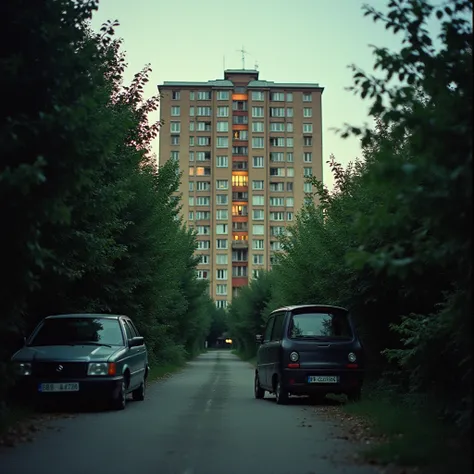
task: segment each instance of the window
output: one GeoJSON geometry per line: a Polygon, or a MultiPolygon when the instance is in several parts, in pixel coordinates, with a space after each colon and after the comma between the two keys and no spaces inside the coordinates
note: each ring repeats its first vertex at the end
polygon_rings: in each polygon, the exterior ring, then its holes
{"type": "Polygon", "coordinates": [[[282,247],[280,242],[278,241],[274,241],[270,242],[270,249],[273,251],[278,251],[282,250],[281,246],[282,247]]]}
{"type": "Polygon", "coordinates": [[[294,139],[292,137],[288,137],[287,139],[286,137],[286,144],[287,148],[293,148],[294,144],[294,139]]]}
{"type": "Polygon", "coordinates": [[[270,146],[277,147],[285,147],[285,138],[283,137],[271,137],[269,141],[270,142],[270,146]]]}
{"type": "Polygon", "coordinates": [[[216,300],[215,302],[216,308],[220,309],[224,309],[227,308],[227,303],[229,303],[225,300],[216,300]]]}
{"type": "Polygon", "coordinates": [[[228,137],[217,137],[217,148],[228,148],[229,144],[228,139],[228,137]]]}
{"type": "Polygon", "coordinates": [[[197,167],[196,168],[196,176],[210,176],[211,174],[211,169],[208,167],[199,166],[197,167]]]}
{"type": "Polygon", "coordinates": [[[303,109],[303,116],[306,118],[312,117],[312,108],[308,108],[306,107],[304,108],[303,109]]]}
{"type": "Polygon", "coordinates": [[[264,210],[260,209],[254,209],[252,212],[252,219],[255,220],[264,220],[264,210]]]}
{"type": "Polygon", "coordinates": [[[303,102],[312,102],[312,94],[310,93],[303,93],[302,98],[303,102]]]}
{"type": "Polygon", "coordinates": [[[216,254],[216,264],[221,265],[227,265],[228,263],[228,255],[226,254],[216,254]]]}
{"type": "Polygon", "coordinates": [[[196,220],[210,220],[210,211],[196,211],[196,220]]]}
{"type": "Polygon", "coordinates": [[[304,123],[303,126],[303,133],[312,133],[313,131],[313,125],[310,123],[304,123]]]}
{"type": "Polygon", "coordinates": [[[192,117],[196,116],[195,115],[195,108],[196,107],[192,106],[191,105],[189,115],[192,117]]]}
{"type": "Polygon", "coordinates": [[[252,148],[264,148],[264,138],[262,137],[253,137],[252,140],[252,148]]]}
{"type": "Polygon", "coordinates": [[[282,152],[270,152],[270,161],[273,162],[284,162],[284,153],[282,152]]]}
{"type": "Polygon", "coordinates": [[[304,192],[307,193],[311,193],[312,191],[312,183],[304,183],[304,192]]]}
{"type": "Polygon", "coordinates": [[[252,249],[255,250],[263,250],[264,248],[264,240],[262,239],[253,239],[252,242],[252,249]]]}
{"type": "Polygon", "coordinates": [[[262,107],[252,107],[252,118],[259,118],[264,117],[264,108],[262,107]]]}
{"type": "Polygon", "coordinates": [[[274,167],[270,168],[270,176],[274,176],[283,177],[285,176],[285,168],[281,167],[274,167]]]}
{"type": "Polygon", "coordinates": [[[264,196],[260,195],[256,195],[252,196],[252,205],[255,206],[263,206],[264,204],[264,196]]]}
{"type": "Polygon", "coordinates": [[[197,107],[197,116],[211,116],[211,107],[197,107]]]}
{"type": "Polygon", "coordinates": [[[201,161],[199,162],[206,161],[210,161],[211,155],[211,153],[206,151],[198,151],[200,152],[196,152],[196,161],[201,161]]]}
{"type": "Polygon", "coordinates": [[[303,146],[312,146],[313,143],[312,138],[313,137],[304,136],[303,139],[303,146]]]}
{"type": "Polygon", "coordinates": [[[229,128],[229,125],[227,121],[217,121],[216,130],[218,132],[228,132],[229,128]]]}
{"type": "Polygon", "coordinates": [[[190,151],[189,154],[189,161],[194,161],[194,151],[190,151]]]}
{"type": "Polygon", "coordinates": [[[293,152],[287,152],[286,154],[286,158],[287,162],[288,162],[292,163],[294,160],[293,152]]]}
{"type": "Polygon", "coordinates": [[[283,192],[284,190],[284,183],[282,183],[270,182],[270,191],[273,192],[283,192]]]}
{"type": "Polygon", "coordinates": [[[260,156],[256,156],[254,157],[253,158],[253,167],[256,168],[264,168],[264,157],[260,156]]]}
{"type": "Polygon", "coordinates": [[[206,191],[210,190],[210,182],[200,181],[199,180],[196,184],[196,187],[197,191],[206,191]]]}
{"type": "Polygon", "coordinates": [[[253,257],[253,264],[256,265],[263,265],[264,261],[264,257],[263,254],[254,254],[253,257]]]}
{"type": "Polygon", "coordinates": [[[216,159],[216,167],[221,168],[227,168],[228,166],[228,157],[226,156],[217,156],[216,159]]]}
{"type": "Polygon", "coordinates": [[[180,116],[180,106],[172,106],[171,109],[171,116],[180,116]]]}
{"type": "Polygon", "coordinates": [[[292,221],[293,219],[293,212],[287,212],[286,215],[287,215],[286,220],[288,221],[292,221]]]}
{"type": "Polygon", "coordinates": [[[218,91],[217,94],[217,100],[229,100],[229,91],[225,90],[227,91],[218,91]]]}
{"type": "Polygon", "coordinates": [[[244,186],[244,187],[248,186],[248,176],[242,175],[234,175],[233,173],[232,178],[232,186],[240,186],[240,187],[244,186]]]}
{"type": "Polygon", "coordinates": [[[171,121],[173,122],[170,122],[170,129],[171,133],[180,133],[180,122],[175,121],[171,121]]]}
{"type": "Polygon", "coordinates": [[[196,197],[196,205],[199,206],[210,206],[210,197],[206,197],[198,196],[200,197],[196,197]]]}
{"type": "Polygon", "coordinates": [[[208,240],[198,240],[197,243],[197,247],[199,250],[203,250],[210,249],[210,241],[208,240]]]}
{"type": "Polygon", "coordinates": [[[293,102],[293,93],[289,92],[288,94],[287,92],[287,99],[286,97],[287,102],[293,102]]]}
{"type": "Polygon", "coordinates": [[[232,269],[232,276],[235,277],[247,277],[247,273],[248,267],[244,266],[233,266],[232,269]]]}
{"type": "Polygon", "coordinates": [[[294,168],[292,167],[287,167],[286,169],[287,175],[287,177],[294,177],[294,168]]]}
{"type": "Polygon", "coordinates": [[[180,92],[178,91],[172,91],[172,100],[180,100],[180,92]]]}
{"type": "Polygon", "coordinates": [[[284,107],[270,107],[270,117],[284,117],[285,115],[285,111],[284,107]]]}
{"type": "Polygon", "coordinates": [[[264,132],[264,122],[258,121],[253,121],[252,124],[252,132],[256,133],[263,132],[264,132]]]}
{"type": "Polygon", "coordinates": [[[285,232],[285,227],[281,226],[271,226],[270,228],[270,232],[271,236],[276,236],[283,235],[285,232]]]}
{"type": "Polygon", "coordinates": [[[216,248],[219,249],[227,249],[228,247],[228,240],[226,239],[217,239],[216,242],[216,248]]]}
{"type": "Polygon", "coordinates": [[[228,117],[229,115],[229,107],[227,106],[220,106],[218,107],[217,108],[217,117],[228,117]]]}
{"type": "Polygon", "coordinates": [[[216,183],[216,189],[221,190],[227,190],[229,186],[228,184],[228,180],[217,180],[216,183]]]}
{"type": "Polygon", "coordinates": [[[217,224],[216,227],[216,234],[221,235],[227,235],[228,231],[228,225],[226,224],[217,224]]]}
{"type": "Polygon", "coordinates": [[[303,161],[306,163],[311,163],[312,161],[312,153],[310,152],[305,152],[303,156],[303,161]]]}
{"type": "Polygon", "coordinates": [[[244,130],[240,131],[234,131],[233,134],[233,139],[236,140],[248,140],[248,131],[244,130]]]}
{"type": "Polygon", "coordinates": [[[269,202],[272,207],[284,206],[284,198],[280,197],[270,197],[269,202]]]}
{"type": "Polygon", "coordinates": [[[270,220],[275,221],[283,221],[284,219],[284,212],[270,212],[270,220]]]}
{"type": "Polygon", "coordinates": [[[253,180],[252,183],[252,190],[263,190],[264,188],[264,181],[262,180],[253,180]]]}
{"type": "Polygon", "coordinates": [[[195,131],[195,122],[191,121],[189,124],[189,131],[195,131]]]}
{"type": "Polygon", "coordinates": [[[289,117],[293,117],[294,115],[293,108],[290,107],[286,109],[286,116],[289,117]]]}
{"type": "Polygon", "coordinates": [[[292,192],[293,190],[293,182],[287,182],[287,190],[288,192],[292,192]]]}
{"type": "Polygon", "coordinates": [[[287,197],[286,200],[286,206],[289,207],[294,207],[294,198],[292,197],[287,197]]]}
{"type": "Polygon", "coordinates": [[[219,280],[227,280],[227,273],[228,275],[227,269],[217,269],[216,272],[216,279],[219,280]]]}
{"type": "Polygon", "coordinates": [[[194,136],[190,136],[189,139],[189,145],[190,147],[194,146],[195,142],[195,138],[194,136]]]}
{"type": "Polygon", "coordinates": [[[227,205],[228,203],[228,195],[226,194],[217,194],[216,197],[216,204],[221,205],[227,205]]]}
{"type": "Polygon", "coordinates": [[[191,100],[195,100],[195,93],[194,91],[190,91],[189,95],[190,99],[191,100]]]}
{"type": "Polygon", "coordinates": [[[350,340],[352,337],[352,331],[346,313],[342,311],[337,310],[331,313],[327,313],[316,310],[311,311],[306,309],[298,312],[291,317],[289,328],[290,338],[296,338],[308,336],[313,337],[322,338],[350,340]]]}
{"type": "Polygon", "coordinates": [[[197,142],[198,146],[210,146],[211,141],[210,137],[197,136],[197,142]]]}
{"type": "Polygon", "coordinates": [[[285,124],[281,122],[271,122],[270,125],[270,131],[273,132],[284,132],[285,130],[285,124]]]}
{"type": "Polygon", "coordinates": [[[209,264],[209,255],[200,255],[199,258],[200,256],[199,264],[209,264]]]}
{"type": "Polygon", "coordinates": [[[211,131],[211,122],[202,121],[198,121],[197,124],[197,131],[211,131]]]}
{"type": "Polygon", "coordinates": [[[264,225],[256,224],[255,223],[252,227],[252,231],[253,235],[264,235],[264,229],[265,229],[264,225]]]}
{"type": "Polygon", "coordinates": [[[263,101],[264,99],[264,93],[261,91],[252,91],[251,93],[251,97],[252,101],[263,101]]]}
{"type": "Polygon", "coordinates": [[[209,271],[207,270],[199,270],[195,273],[197,273],[197,278],[200,279],[208,279],[209,277],[209,271]]]}
{"type": "Polygon", "coordinates": [[[226,296],[227,294],[227,285],[225,284],[217,284],[216,287],[216,295],[222,296],[226,296]]]}
{"type": "Polygon", "coordinates": [[[256,279],[259,278],[261,271],[257,269],[253,269],[255,270],[252,270],[252,278],[256,279]]]}
{"type": "Polygon", "coordinates": [[[292,133],[294,130],[293,123],[291,122],[287,122],[286,127],[286,131],[292,133]]]}
{"type": "Polygon", "coordinates": [[[216,220],[228,220],[228,210],[217,210],[216,213],[216,220]]]}
{"type": "Polygon", "coordinates": [[[177,162],[178,160],[179,162],[179,151],[171,151],[171,154],[170,159],[177,162]]]}
{"type": "Polygon", "coordinates": [[[209,91],[198,91],[197,96],[197,100],[210,100],[211,98],[211,92],[209,91]]]}
{"type": "Polygon", "coordinates": [[[282,92],[274,92],[270,93],[270,100],[273,101],[284,101],[285,99],[285,94],[282,92]]]}
{"type": "Polygon", "coordinates": [[[305,167],[303,168],[304,174],[303,172],[304,177],[311,177],[313,175],[313,171],[311,167],[305,167]]]}
{"type": "Polygon", "coordinates": [[[188,205],[190,206],[194,206],[194,197],[190,196],[188,199],[188,205]]]}
{"type": "Polygon", "coordinates": [[[192,220],[190,221],[194,220],[194,211],[189,211],[188,214],[188,220],[192,220]]]}
{"type": "Polygon", "coordinates": [[[202,226],[198,225],[196,228],[197,234],[200,235],[209,235],[210,233],[210,226],[202,226]]]}

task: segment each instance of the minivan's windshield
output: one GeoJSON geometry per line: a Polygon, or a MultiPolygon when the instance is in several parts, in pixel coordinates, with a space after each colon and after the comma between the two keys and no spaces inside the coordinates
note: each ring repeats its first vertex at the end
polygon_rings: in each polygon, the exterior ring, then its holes
{"type": "Polygon", "coordinates": [[[76,317],[78,318],[60,318],[46,319],[37,333],[29,345],[33,346],[90,344],[103,345],[124,345],[123,337],[119,321],[115,319],[76,317]]]}
{"type": "Polygon", "coordinates": [[[336,313],[332,314],[327,312],[305,312],[298,314],[294,314],[290,322],[289,333],[291,338],[334,339],[352,339],[352,331],[346,314],[342,313],[336,313]]]}

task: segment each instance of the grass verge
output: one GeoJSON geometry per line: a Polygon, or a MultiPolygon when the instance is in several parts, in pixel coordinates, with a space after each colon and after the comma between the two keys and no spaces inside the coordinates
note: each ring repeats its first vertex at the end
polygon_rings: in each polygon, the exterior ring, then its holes
{"type": "Polygon", "coordinates": [[[232,353],[239,357],[242,360],[249,363],[253,366],[256,367],[256,356],[246,354],[238,350],[232,350],[232,353]]]}
{"type": "Polygon", "coordinates": [[[417,466],[432,474],[461,474],[472,472],[470,441],[461,438],[455,430],[444,423],[431,411],[423,409],[414,409],[402,403],[392,399],[374,398],[346,405],[344,409],[348,414],[368,420],[373,435],[380,437],[381,442],[364,449],[362,454],[365,459],[385,464],[393,463],[402,466],[417,466]]]}

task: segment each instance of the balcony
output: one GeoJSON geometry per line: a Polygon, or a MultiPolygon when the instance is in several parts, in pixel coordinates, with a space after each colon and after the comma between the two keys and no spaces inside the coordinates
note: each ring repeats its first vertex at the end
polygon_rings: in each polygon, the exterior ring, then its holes
{"type": "Polygon", "coordinates": [[[233,161],[232,164],[232,170],[235,171],[244,171],[248,170],[248,161],[233,161]]]}
{"type": "Polygon", "coordinates": [[[232,277],[232,286],[233,288],[242,287],[248,285],[248,277],[232,277]]]}
{"type": "Polygon", "coordinates": [[[243,222],[233,221],[232,224],[232,231],[235,232],[248,232],[248,224],[247,222],[243,222]]]}
{"type": "Polygon", "coordinates": [[[232,201],[235,202],[248,202],[248,192],[232,192],[232,201]]]}
{"type": "Polygon", "coordinates": [[[239,219],[242,218],[246,221],[248,219],[246,219],[248,215],[248,207],[244,205],[233,205],[232,208],[232,220],[236,222],[243,222],[239,219]]]}
{"type": "Polygon", "coordinates": [[[232,242],[232,249],[248,249],[248,240],[237,240],[233,239],[232,242]]]}

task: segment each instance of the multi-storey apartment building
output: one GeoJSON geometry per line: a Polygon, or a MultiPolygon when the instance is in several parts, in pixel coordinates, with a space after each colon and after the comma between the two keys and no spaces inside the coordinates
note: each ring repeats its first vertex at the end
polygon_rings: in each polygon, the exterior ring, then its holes
{"type": "Polygon", "coordinates": [[[178,161],[183,174],[181,186],[183,214],[189,226],[196,229],[200,259],[198,277],[209,279],[211,295],[219,307],[226,307],[238,290],[262,269],[270,269],[276,252],[280,249],[278,236],[293,220],[306,199],[305,193],[311,191],[304,179],[312,174],[322,179],[322,144],[321,99],[323,88],[317,84],[279,83],[259,79],[257,70],[225,70],[223,80],[211,80],[207,82],[166,82],[158,87],[162,96],[160,110],[163,123],[160,134],[159,157],[160,165],[170,159],[178,161]]]}

